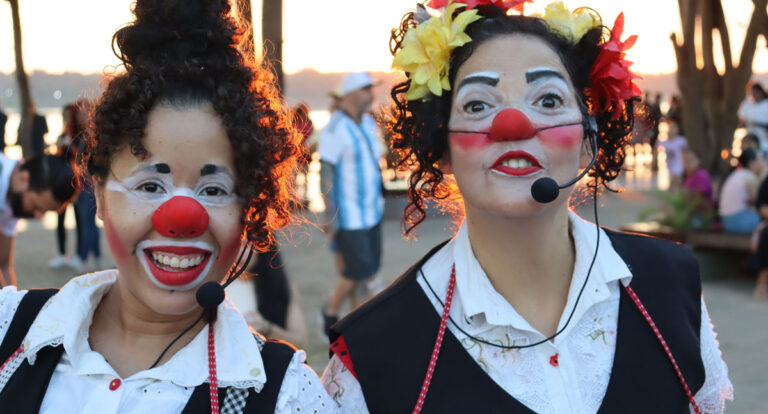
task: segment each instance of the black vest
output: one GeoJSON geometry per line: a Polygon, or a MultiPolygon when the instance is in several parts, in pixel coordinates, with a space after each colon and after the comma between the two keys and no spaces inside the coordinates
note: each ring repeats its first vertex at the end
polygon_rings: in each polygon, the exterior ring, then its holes
{"type": "MultiPolygon", "coordinates": [[[[444,244],[437,247],[384,291],[358,308],[333,327],[331,341],[343,335],[370,413],[410,413],[416,402],[426,371],[439,326],[440,317],[417,281],[418,269],[444,244]]],[[[656,323],[672,352],[693,394],[704,384],[705,374],[700,354],[699,333],[701,310],[701,289],[697,263],[688,249],[682,246],[652,238],[606,230],[614,248],[634,273],[631,285],[656,323]]],[[[616,352],[608,387],[599,413],[687,413],[689,402],[673,367],[654,333],[627,293],[621,288],[616,352]]],[[[422,413],[476,412],[481,413],[533,413],[507,393],[486,374],[465,350],[450,330],[447,329],[422,413]]]]}
{"type": "MultiPolygon", "coordinates": [[[[51,378],[62,354],[64,348],[60,345],[56,347],[45,347],[37,353],[35,364],[31,365],[25,360],[18,368],[0,393],[0,413],[38,413],[51,378]]],[[[250,388],[244,413],[273,413],[287,367],[296,349],[282,342],[268,341],[261,352],[266,375],[268,380],[259,394],[250,388]]],[[[57,289],[30,290],[22,299],[0,347],[0,364],[7,360],[20,345],[34,319],[47,300],[56,293],[57,289]]],[[[209,383],[204,383],[195,388],[182,414],[210,414],[210,404],[209,383]]],[[[219,404],[223,404],[228,388],[218,388],[219,404]]]]}

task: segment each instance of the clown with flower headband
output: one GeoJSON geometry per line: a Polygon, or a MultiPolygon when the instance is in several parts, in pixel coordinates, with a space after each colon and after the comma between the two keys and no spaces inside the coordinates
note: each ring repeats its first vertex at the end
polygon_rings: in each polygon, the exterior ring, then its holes
{"type": "Polygon", "coordinates": [[[465,216],[456,236],[434,248],[389,287],[331,328],[331,360],[323,375],[323,384],[345,413],[405,413],[498,413],[693,412],[720,413],[733,391],[702,297],[697,262],[686,248],[665,241],[613,231],[585,221],[569,210],[568,201],[574,184],[584,178],[597,206],[597,190],[619,176],[632,123],[633,99],[640,95],[625,54],[637,37],[623,38],[623,14],[607,29],[596,11],[584,8],[570,11],[561,1],[548,5],[543,15],[526,15],[524,6],[533,0],[431,0],[406,16],[392,35],[393,66],[404,71],[408,79],[392,89],[394,104],[389,123],[394,148],[411,171],[410,202],[404,213],[407,234],[424,220],[426,199],[460,201],[465,216]]]}

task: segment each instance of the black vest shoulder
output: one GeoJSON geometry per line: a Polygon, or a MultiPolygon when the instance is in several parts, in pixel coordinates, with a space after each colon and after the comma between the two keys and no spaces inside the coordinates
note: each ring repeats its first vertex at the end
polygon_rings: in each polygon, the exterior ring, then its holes
{"type": "MultiPolygon", "coordinates": [[[[26,413],[38,413],[51,378],[63,352],[62,346],[44,348],[39,351],[34,366],[25,360],[12,375],[0,393],[0,406],[3,412],[26,413]]],[[[267,341],[261,351],[261,355],[268,380],[260,392],[256,393],[253,389],[249,389],[246,397],[246,403],[243,413],[267,413],[274,412],[278,396],[286,370],[296,350],[292,345],[281,341],[267,341]]],[[[33,321],[47,300],[56,293],[56,288],[46,290],[30,290],[22,299],[0,347],[0,364],[7,360],[20,345],[33,321]]],[[[204,414],[210,412],[209,383],[203,383],[195,388],[182,414],[204,414]]],[[[223,405],[231,388],[218,388],[219,404],[223,405]]]]}
{"type": "MultiPolygon", "coordinates": [[[[435,248],[379,295],[359,307],[332,328],[332,341],[343,335],[370,413],[399,413],[411,411],[415,405],[427,367],[439,326],[439,316],[416,280],[419,268],[446,243],[435,248]]],[[[697,263],[688,249],[682,246],[652,238],[606,230],[613,247],[633,272],[632,287],[641,299],[663,335],[694,394],[704,383],[704,368],[700,357],[699,334],[701,305],[700,300],[701,291],[697,263]]],[[[616,353],[608,388],[600,412],[609,413],[688,412],[688,400],[673,368],[652,330],[623,288],[621,293],[616,353]]],[[[510,396],[483,371],[448,329],[446,334],[423,409],[425,413],[450,412],[529,413],[533,412],[510,396]]]]}

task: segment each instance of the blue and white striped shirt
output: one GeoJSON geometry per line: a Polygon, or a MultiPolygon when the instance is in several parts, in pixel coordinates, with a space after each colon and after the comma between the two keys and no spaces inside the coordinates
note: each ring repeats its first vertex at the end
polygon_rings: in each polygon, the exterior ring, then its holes
{"type": "Polygon", "coordinates": [[[355,230],[371,228],[380,222],[383,215],[384,201],[381,189],[381,172],[379,166],[379,161],[382,155],[378,127],[372,116],[364,114],[359,124],[341,110],[334,112],[328,124],[321,133],[319,149],[321,161],[335,165],[336,173],[330,196],[337,209],[335,216],[336,228],[344,230],[355,230]]]}

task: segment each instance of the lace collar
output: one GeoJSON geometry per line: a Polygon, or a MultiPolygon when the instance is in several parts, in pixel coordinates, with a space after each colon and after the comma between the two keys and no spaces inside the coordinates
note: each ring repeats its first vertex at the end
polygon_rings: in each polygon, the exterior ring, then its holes
{"type": "MultiPolygon", "coordinates": [[[[529,331],[536,331],[495,289],[473,253],[466,222],[463,222],[452,244],[453,261],[456,265],[456,291],[465,319],[481,315],[487,323],[502,326],[511,326],[517,329],[529,331]]],[[[614,249],[606,233],[601,228],[599,252],[587,287],[574,316],[576,320],[593,304],[607,299],[610,294],[609,286],[618,280],[626,286],[631,282],[632,272],[614,249]]],[[[567,303],[565,309],[571,309],[589,268],[594,252],[596,234],[594,224],[584,220],[569,210],[569,223],[574,240],[576,257],[567,303]]],[[[480,328],[481,324],[472,324],[480,328]]]]}
{"type": "MultiPolygon", "coordinates": [[[[78,374],[112,374],[117,376],[101,355],[91,350],[88,341],[89,330],[95,309],[118,277],[118,271],[113,269],[74,278],[49,300],[36,318],[24,340],[25,350],[24,356],[33,365],[37,353],[42,347],[63,345],[65,351],[78,374]]],[[[266,380],[259,344],[244,319],[228,299],[218,306],[218,314],[214,332],[217,364],[217,376],[220,387],[255,388],[257,392],[261,390],[266,380]]],[[[136,373],[125,380],[144,378],[172,382],[179,386],[194,387],[208,381],[207,335],[208,330],[204,327],[194,339],[163,365],[136,373]]]]}

